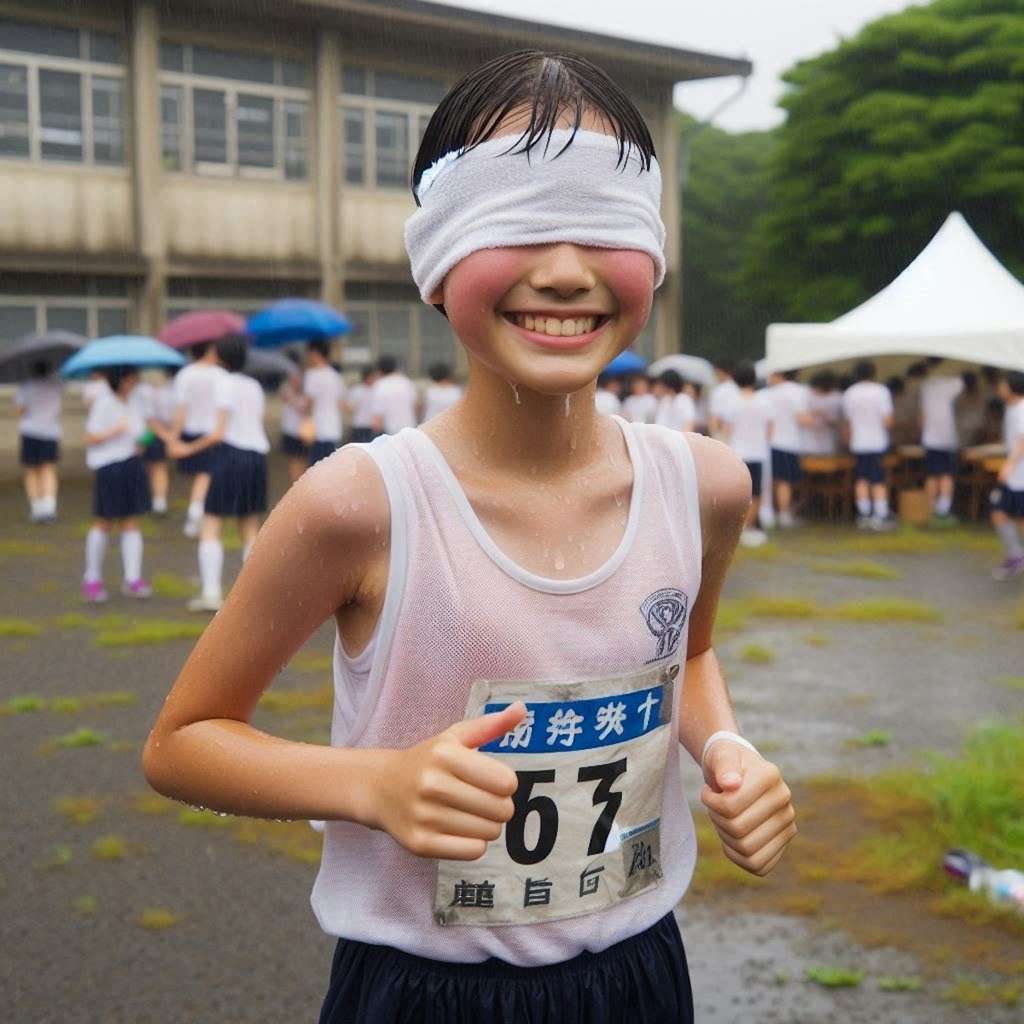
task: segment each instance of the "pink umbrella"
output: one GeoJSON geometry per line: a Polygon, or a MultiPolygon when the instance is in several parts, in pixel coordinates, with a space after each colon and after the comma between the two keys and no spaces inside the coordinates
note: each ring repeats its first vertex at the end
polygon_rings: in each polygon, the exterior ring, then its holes
{"type": "Polygon", "coordinates": [[[183,314],[170,321],[157,336],[158,340],[174,349],[181,349],[203,342],[211,341],[228,334],[245,334],[246,320],[237,314],[226,310],[200,310],[183,314]]]}

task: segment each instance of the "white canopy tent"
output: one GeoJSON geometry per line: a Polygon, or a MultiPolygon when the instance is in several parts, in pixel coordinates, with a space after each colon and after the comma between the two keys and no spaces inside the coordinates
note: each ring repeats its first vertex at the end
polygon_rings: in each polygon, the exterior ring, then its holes
{"type": "Polygon", "coordinates": [[[916,259],[889,285],[859,306],[828,324],[772,324],[767,328],[765,370],[771,372],[871,358],[904,357],[938,356],[969,363],[1024,370],[1024,287],[983,245],[960,213],[954,211],[916,259]]]}

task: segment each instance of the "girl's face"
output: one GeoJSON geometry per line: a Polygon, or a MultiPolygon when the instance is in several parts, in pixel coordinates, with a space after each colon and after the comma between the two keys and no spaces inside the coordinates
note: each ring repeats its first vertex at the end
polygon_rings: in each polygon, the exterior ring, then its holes
{"type": "Polygon", "coordinates": [[[559,243],[548,245],[501,248],[474,252],[454,267],[431,300],[444,305],[451,323],[472,360],[512,383],[545,394],[568,394],[591,384],[607,364],[634,341],[648,321],[653,299],[654,263],[646,253],[630,250],[613,250],[559,243]]]}

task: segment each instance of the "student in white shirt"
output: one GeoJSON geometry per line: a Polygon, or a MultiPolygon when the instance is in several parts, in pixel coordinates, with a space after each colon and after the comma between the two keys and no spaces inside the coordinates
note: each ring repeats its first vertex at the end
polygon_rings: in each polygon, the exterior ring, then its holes
{"type": "Polygon", "coordinates": [[[712,388],[708,397],[708,428],[711,436],[717,439],[722,439],[722,428],[730,407],[737,397],[740,390],[733,377],[733,364],[725,360],[720,360],[715,363],[715,372],[718,383],[712,388]]]}
{"type": "Polygon", "coordinates": [[[890,529],[894,524],[889,508],[886,472],[882,460],[889,448],[889,433],[893,420],[893,401],[889,390],[875,379],[875,366],[871,361],[865,360],[857,364],[854,371],[855,382],[843,393],[842,408],[849,449],[856,459],[854,474],[855,497],[859,527],[880,530],[890,529]]]}
{"type": "Polygon", "coordinates": [[[98,392],[90,407],[85,427],[86,465],[95,472],[93,500],[94,523],[85,538],[85,567],[82,590],[83,600],[96,603],[105,602],[108,596],[103,584],[102,567],[112,524],[119,524],[123,573],[122,594],[134,598],[148,598],[153,592],[142,576],[143,541],[138,517],[150,511],[150,491],[138,441],[146,429],[144,419],[130,397],[139,380],[138,370],[131,367],[117,367],[104,370],[109,387],[98,392]]]}
{"type": "Polygon", "coordinates": [[[206,498],[198,548],[198,556],[202,593],[188,603],[189,611],[218,611],[222,604],[222,581],[224,550],[221,538],[223,519],[230,517],[236,518],[242,543],[242,561],[246,560],[257,535],[261,516],[267,509],[267,456],[270,446],[264,427],[265,398],[260,383],[240,372],[245,363],[248,342],[242,335],[227,335],[214,342],[218,362],[226,372],[218,379],[215,397],[216,424],[209,434],[192,442],[175,446],[174,453],[180,457],[215,449],[217,454],[206,498]]]}
{"type": "Polygon", "coordinates": [[[23,469],[25,493],[30,507],[30,523],[49,523],[55,521],[57,512],[58,478],[57,468],[60,454],[62,397],[61,385],[49,363],[41,361],[32,366],[32,378],[19,384],[15,394],[15,406],[20,437],[20,463],[23,469]]]}
{"type": "Polygon", "coordinates": [[[305,412],[312,418],[315,429],[314,438],[309,453],[309,466],[314,465],[334,452],[341,444],[343,432],[342,407],[346,389],[343,378],[329,361],[330,342],[325,339],[313,339],[308,342],[306,369],[303,381],[303,395],[305,399],[305,412]]]}
{"type": "Polygon", "coordinates": [[[1005,549],[1005,560],[991,572],[997,581],[1008,581],[1024,575],[1024,547],[1021,542],[1024,528],[1024,371],[1007,371],[998,385],[998,393],[1004,404],[1004,436],[1008,455],[999,471],[997,485],[992,494],[991,522],[1005,549]]]}
{"type": "Polygon", "coordinates": [[[809,408],[809,388],[796,381],[796,371],[774,372],[766,393],[773,406],[771,451],[772,473],[775,507],[780,528],[791,528],[795,523],[792,511],[793,486],[802,478],[800,459],[801,453],[801,429],[812,423],[809,408]]]}
{"type": "MultiPolygon", "coordinates": [[[[958,451],[960,446],[956,416],[956,401],[965,388],[962,377],[929,373],[920,386],[919,397],[921,442],[925,449],[926,490],[932,507],[932,525],[940,526],[955,523],[952,510],[958,451]]],[[[942,362],[941,358],[929,359],[929,369],[934,368],[942,362]]]]}
{"type": "Polygon", "coordinates": [[[167,515],[170,478],[165,444],[171,438],[176,412],[176,402],[172,382],[177,368],[167,367],[163,380],[156,384],[141,381],[131,394],[131,401],[137,405],[145,419],[149,431],[143,435],[144,444],[142,456],[149,478],[153,513],[159,516],[167,515]]]}
{"type": "Polygon", "coordinates": [[[598,376],[596,383],[595,403],[598,413],[606,415],[621,415],[622,409],[622,402],[620,398],[621,384],[620,379],[604,374],[598,376]]]}
{"type": "Polygon", "coordinates": [[[397,362],[393,356],[385,355],[378,360],[379,378],[373,386],[373,399],[372,408],[374,420],[374,429],[377,434],[395,434],[404,428],[416,426],[416,394],[415,387],[410,379],[398,369],[397,362]]]}
{"type": "Polygon", "coordinates": [[[281,450],[286,458],[290,482],[295,483],[309,465],[310,447],[308,441],[302,438],[303,424],[305,420],[305,400],[302,393],[303,383],[303,373],[298,355],[290,350],[285,354],[292,363],[294,368],[284,382],[281,391],[280,432],[281,430],[281,450]]]}
{"type": "Polygon", "coordinates": [[[373,410],[373,386],[379,377],[378,369],[374,366],[367,366],[362,369],[359,382],[348,391],[345,403],[345,409],[350,418],[351,430],[351,439],[353,443],[368,443],[375,437],[373,410]]]}
{"type": "Polygon", "coordinates": [[[680,374],[673,370],[667,370],[656,379],[654,390],[658,403],[654,422],[660,426],[664,426],[676,431],[691,432],[695,429],[697,414],[696,407],[692,397],[684,389],[685,383],[680,374]]]}
{"type": "Polygon", "coordinates": [[[645,424],[654,422],[657,410],[658,399],[651,393],[651,383],[648,377],[641,373],[637,373],[630,379],[628,396],[623,401],[622,415],[629,422],[645,424]]]}
{"type": "MultiPolygon", "coordinates": [[[[217,359],[216,351],[211,341],[192,345],[189,351],[193,361],[178,372],[174,381],[174,393],[177,405],[175,417],[170,436],[174,442],[182,441],[186,446],[213,431],[216,420],[215,389],[224,372],[217,359]]],[[[205,448],[190,456],[178,460],[178,471],[192,478],[187,515],[183,530],[186,536],[192,538],[198,537],[211,473],[216,455],[215,449],[205,448]]]]}
{"type": "Polygon", "coordinates": [[[813,375],[809,382],[808,410],[811,420],[802,428],[802,443],[804,453],[808,455],[834,455],[838,450],[838,430],[842,415],[841,411],[842,397],[836,386],[836,377],[831,371],[825,370],[813,375]]]}
{"type": "Polygon", "coordinates": [[[751,477],[752,497],[740,543],[748,547],[756,547],[765,543],[767,536],[757,525],[760,511],[764,465],[769,460],[772,435],[773,406],[765,391],[755,391],[756,373],[753,363],[743,362],[736,366],[733,377],[738,389],[737,395],[723,409],[723,415],[719,425],[723,440],[746,465],[751,477]]]}
{"type": "Polygon", "coordinates": [[[431,383],[425,390],[421,422],[426,422],[455,404],[463,396],[463,388],[453,381],[451,368],[446,363],[435,363],[427,370],[431,383]]]}

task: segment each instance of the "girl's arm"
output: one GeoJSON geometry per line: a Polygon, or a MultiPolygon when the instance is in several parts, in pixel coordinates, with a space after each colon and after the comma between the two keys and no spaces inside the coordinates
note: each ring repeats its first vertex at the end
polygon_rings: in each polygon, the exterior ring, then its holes
{"type": "MultiPolygon", "coordinates": [[[[739,732],[726,681],[712,644],[714,622],[721,591],[750,505],[751,481],[745,466],[724,444],[695,436],[689,440],[696,464],[704,546],[701,587],[691,610],[684,686],[680,706],[679,739],[696,762],[701,765],[705,742],[719,731],[739,732]]],[[[775,866],[796,830],[789,791],[776,766],[740,744],[721,739],[710,747],[702,765],[706,782],[701,795],[721,839],[723,851],[730,860],[754,874],[764,875],[775,866]]]]}
{"type": "Polygon", "coordinates": [[[168,453],[175,458],[185,458],[212,447],[222,442],[225,433],[229,409],[219,409],[217,417],[217,421],[213,431],[191,442],[183,443],[176,440],[178,434],[174,433],[168,453]]]}
{"type": "Polygon", "coordinates": [[[168,797],[222,811],[258,817],[348,820],[385,830],[410,851],[424,857],[478,859],[512,814],[516,777],[511,770],[474,749],[509,731],[527,713],[522,704],[453,727],[407,750],[375,750],[321,746],[282,739],[257,730],[249,723],[259,699],[279,672],[326,619],[362,612],[375,619],[389,559],[390,512],[385,487],[371,459],[356,450],[336,455],[330,472],[307,474],[291,488],[267,520],[226,601],[194,648],[162,709],[144,750],[143,765],[149,784],[168,797]],[[344,487],[347,498],[342,515],[335,511],[337,488],[344,487]]]}
{"type": "Polygon", "coordinates": [[[1016,441],[1006,458],[998,473],[998,481],[1005,484],[1010,478],[1017,466],[1024,458],[1024,434],[1016,439],[1016,441]]]}

